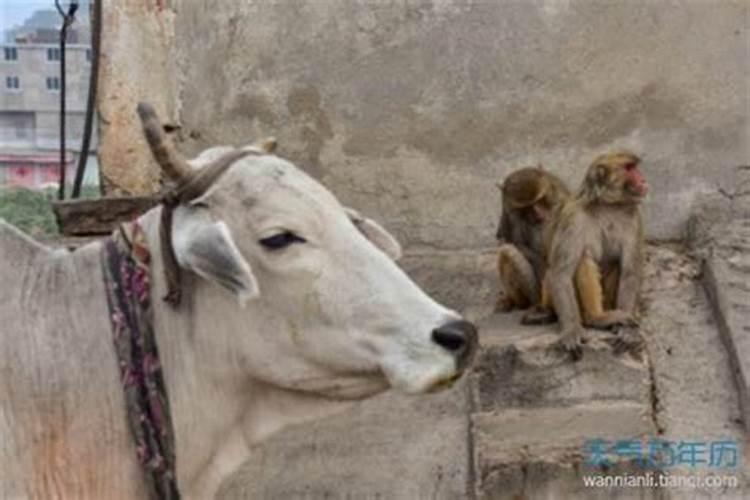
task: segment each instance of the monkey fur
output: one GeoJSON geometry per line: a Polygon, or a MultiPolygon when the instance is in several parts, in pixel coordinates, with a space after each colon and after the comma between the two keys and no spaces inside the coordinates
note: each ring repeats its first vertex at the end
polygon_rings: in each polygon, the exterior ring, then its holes
{"type": "Polygon", "coordinates": [[[644,239],[640,205],[649,188],[639,168],[640,159],[629,152],[607,153],[596,158],[588,170],[578,194],[563,205],[553,216],[545,230],[544,239],[548,265],[542,292],[542,307],[553,308],[561,325],[560,346],[571,354],[574,359],[580,358],[584,326],[601,329],[637,327],[637,309],[642,277],[644,239]]]}
{"type": "Polygon", "coordinates": [[[502,192],[502,212],[496,236],[500,244],[498,251],[498,267],[500,283],[504,293],[498,299],[495,311],[509,311],[517,308],[524,309],[539,303],[542,279],[544,275],[545,262],[543,251],[543,228],[552,213],[570,196],[570,192],[562,180],[539,166],[522,168],[511,173],[502,185],[498,185],[502,192]]]}

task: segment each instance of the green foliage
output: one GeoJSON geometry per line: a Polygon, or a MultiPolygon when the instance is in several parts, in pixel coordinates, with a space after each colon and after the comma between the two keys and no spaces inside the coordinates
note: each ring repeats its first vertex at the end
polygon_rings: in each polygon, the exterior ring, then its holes
{"type": "Polygon", "coordinates": [[[22,188],[0,188],[0,217],[27,233],[35,237],[52,237],[58,234],[57,224],[51,206],[51,202],[55,196],[55,190],[36,191],[22,188]]]}

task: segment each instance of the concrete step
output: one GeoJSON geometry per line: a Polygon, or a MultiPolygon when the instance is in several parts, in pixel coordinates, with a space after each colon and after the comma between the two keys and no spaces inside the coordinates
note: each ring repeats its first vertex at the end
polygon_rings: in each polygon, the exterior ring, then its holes
{"type": "Polygon", "coordinates": [[[712,244],[704,263],[704,285],[713,307],[713,311],[724,343],[735,371],[735,378],[738,388],[745,425],[750,425],[750,218],[745,218],[714,226],[711,231],[712,244]]]}
{"type": "MultiPolygon", "coordinates": [[[[472,416],[475,476],[475,497],[480,498],[596,498],[603,492],[585,486],[581,479],[582,474],[602,474],[601,467],[587,465],[586,442],[601,439],[613,442],[620,440],[645,439],[656,434],[651,405],[651,387],[647,359],[635,359],[630,355],[615,356],[607,343],[593,338],[585,347],[583,358],[575,363],[554,348],[557,335],[553,327],[518,327],[518,314],[493,316],[484,322],[482,330],[486,345],[477,363],[472,389],[475,411],[472,416]],[[526,332],[508,334],[520,329],[526,332]]],[[[608,468],[608,474],[634,472],[632,460],[618,460],[608,468]]],[[[643,489],[630,491],[642,498],[660,498],[643,489]]]]}

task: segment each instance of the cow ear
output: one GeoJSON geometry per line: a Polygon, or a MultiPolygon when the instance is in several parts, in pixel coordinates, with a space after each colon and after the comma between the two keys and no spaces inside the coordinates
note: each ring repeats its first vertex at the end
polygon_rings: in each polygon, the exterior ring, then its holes
{"type": "Polygon", "coordinates": [[[374,220],[364,217],[355,210],[350,208],[346,208],[346,212],[352,222],[364,236],[378,248],[395,261],[399,260],[402,255],[402,248],[398,241],[384,228],[374,220]]]}
{"type": "Polygon", "coordinates": [[[259,297],[259,287],[249,264],[239,251],[226,224],[222,221],[213,221],[199,212],[198,208],[184,207],[189,212],[182,217],[175,217],[173,228],[173,245],[177,261],[182,268],[187,269],[208,280],[217,284],[235,294],[242,306],[247,301],[259,297]]]}

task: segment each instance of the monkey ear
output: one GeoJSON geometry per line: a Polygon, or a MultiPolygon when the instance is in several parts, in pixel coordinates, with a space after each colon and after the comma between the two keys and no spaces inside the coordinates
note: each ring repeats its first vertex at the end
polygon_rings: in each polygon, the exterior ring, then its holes
{"type": "Polygon", "coordinates": [[[594,164],[589,169],[584,179],[585,190],[587,193],[595,198],[599,198],[601,191],[601,186],[603,186],[606,179],[607,170],[605,165],[601,164],[594,164]]]}

